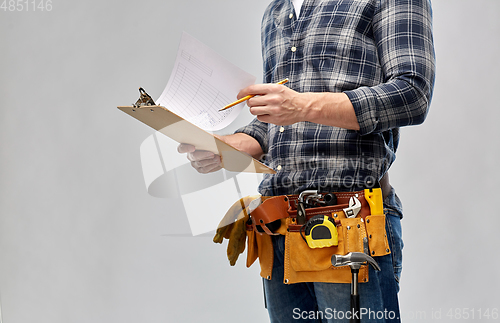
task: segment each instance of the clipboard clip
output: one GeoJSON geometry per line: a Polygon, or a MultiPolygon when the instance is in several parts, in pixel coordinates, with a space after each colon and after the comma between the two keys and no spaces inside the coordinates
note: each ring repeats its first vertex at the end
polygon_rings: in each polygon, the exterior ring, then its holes
{"type": "Polygon", "coordinates": [[[140,89],[139,87],[140,97],[133,106],[135,107],[148,106],[152,106],[156,105],[154,101],[149,94],[147,94],[145,90],[141,87],[140,89]]]}

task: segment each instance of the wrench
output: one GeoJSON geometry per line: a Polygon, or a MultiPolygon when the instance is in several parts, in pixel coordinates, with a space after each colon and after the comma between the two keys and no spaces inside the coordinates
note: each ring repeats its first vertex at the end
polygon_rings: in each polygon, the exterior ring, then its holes
{"type": "Polygon", "coordinates": [[[358,198],[354,197],[351,197],[349,201],[349,207],[344,209],[343,210],[347,218],[353,218],[357,216],[361,209],[361,203],[358,198]]]}

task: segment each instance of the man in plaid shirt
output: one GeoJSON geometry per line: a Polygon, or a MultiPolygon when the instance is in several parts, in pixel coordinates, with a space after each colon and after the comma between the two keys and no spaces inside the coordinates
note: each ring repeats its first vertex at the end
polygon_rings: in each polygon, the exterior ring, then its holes
{"type": "MultiPolygon", "coordinates": [[[[302,0],[273,0],[265,12],[262,23],[262,48],[264,63],[264,84],[252,85],[242,90],[237,97],[256,95],[246,102],[256,119],[232,135],[224,136],[223,140],[258,159],[263,159],[277,174],[266,174],[259,188],[261,194],[266,196],[297,194],[308,189],[327,191],[355,190],[380,181],[394,161],[399,139],[399,127],[421,124],[426,117],[433,91],[435,66],[432,30],[431,0],[302,0]],[[289,78],[287,85],[270,84],[289,78]]],[[[349,311],[349,285],[314,282],[285,285],[280,279],[284,240],[283,236],[273,236],[274,254],[273,280],[265,280],[265,290],[271,322],[288,322],[298,319],[314,322],[320,322],[319,317],[303,315],[312,311],[349,311]]],[[[400,321],[397,296],[401,266],[401,251],[402,247],[400,219],[402,215],[401,204],[392,187],[385,197],[386,227],[392,253],[376,259],[383,269],[380,273],[370,272],[370,282],[360,285],[361,306],[376,312],[384,311],[395,314],[383,317],[363,317],[362,321],[400,321]]],[[[186,152],[194,167],[200,172],[205,173],[220,169],[220,157],[209,152],[199,151],[188,145],[180,145],[179,152],[186,152]]],[[[328,323],[339,318],[329,314],[328,323]]]]}

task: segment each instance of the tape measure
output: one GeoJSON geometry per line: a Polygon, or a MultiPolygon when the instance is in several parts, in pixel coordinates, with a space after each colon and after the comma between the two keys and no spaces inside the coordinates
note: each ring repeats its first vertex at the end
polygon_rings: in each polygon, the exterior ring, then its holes
{"type": "Polygon", "coordinates": [[[333,246],[338,246],[338,234],[336,226],[334,221],[331,217],[324,215],[316,215],[309,220],[301,229],[301,235],[302,237],[310,248],[321,248],[333,246]],[[302,236],[302,231],[303,227],[305,236],[306,237],[302,236]]]}

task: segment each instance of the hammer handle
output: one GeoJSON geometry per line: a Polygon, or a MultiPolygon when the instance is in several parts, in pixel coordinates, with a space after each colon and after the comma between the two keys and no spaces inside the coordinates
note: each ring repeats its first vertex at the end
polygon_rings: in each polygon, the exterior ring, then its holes
{"type": "Polygon", "coordinates": [[[360,323],[360,309],[359,294],[355,294],[357,295],[351,295],[351,316],[350,323],[360,323]]]}

